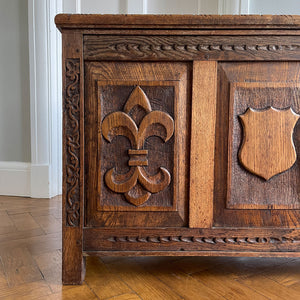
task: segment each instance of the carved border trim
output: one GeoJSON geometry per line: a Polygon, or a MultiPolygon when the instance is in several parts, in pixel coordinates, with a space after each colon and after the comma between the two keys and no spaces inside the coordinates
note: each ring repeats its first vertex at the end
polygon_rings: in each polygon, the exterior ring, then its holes
{"type": "Polygon", "coordinates": [[[229,238],[225,237],[189,237],[177,236],[155,237],[148,236],[146,237],[129,237],[131,236],[119,237],[115,236],[107,239],[108,241],[113,242],[119,242],[142,243],[167,243],[174,242],[195,243],[218,244],[263,244],[267,243],[270,244],[274,244],[295,243],[300,242],[300,238],[278,237],[233,237],[229,238]]]}
{"type": "Polygon", "coordinates": [[[118,43],[110,46],[109,48],[117,52],[138,51],[144,53],[151,51],[176,51],[180,52],[187,51],[185,52],[206,51],[287,51],[291,51],[300,49],[300,45],[278,45],[274,44],[262,45],[234,45],[230,44],[226,45],[220,44],[222,45],[198,44],[162,44],[159,45],[151,44],[125,43],[118,43]]]}
{"type": "Polygon", "coordinates": [[[80,187],[79,183],[80,179],[80,59],[65,59],[65,75],[66,85],[64,107],[64,118],[66,145],[65,177],[66,183],[66,222],[67,226],[75,227],[79,226],[80,208],[80,187]]]}

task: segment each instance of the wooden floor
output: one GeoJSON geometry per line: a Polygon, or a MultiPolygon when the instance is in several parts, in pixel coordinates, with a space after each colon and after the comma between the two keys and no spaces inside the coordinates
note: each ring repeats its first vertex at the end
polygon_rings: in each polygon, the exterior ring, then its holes
{"type": "Polygon", "coordinates": [[[129,258],[105,257],[101,258],[89,257],[87,261],[87,269],[86,280],[82,286],[61,286],[61,198],[57,197],[50,200],[0,196],[0,299],[74,299],[78,300],[93,299],[107,299],[124,300],[147,299],[155,300],[160,299],[249,299],[253,300],[264,299],[282,299],[287,300],[300,299],[300,259],[290,258],[270,258],[182,257],[145,257],[129,258]]]}

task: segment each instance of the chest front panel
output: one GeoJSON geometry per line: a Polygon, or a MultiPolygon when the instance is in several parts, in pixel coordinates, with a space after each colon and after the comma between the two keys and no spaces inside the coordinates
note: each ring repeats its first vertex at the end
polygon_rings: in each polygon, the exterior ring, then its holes
{"type": "Polygon", "coordinates": [[[81,282],[83,271],[82,256],[87,255],[206,255],[261,256],[299,256],[300,234],[300,171],[300,18],[290,16],[149,16],[61,15],[56,20],[63,34],[63,93],[64,97],[63,150],[63,242],[64,282],[81,282]]]}
{"type": "Polygon", "coordinates": [[[186,63],[158,63],[86,63],[85,68],[87,73],[86,88],[87,93],[86,102],[85,136],[86,158],[86,186],[87,224],[106,226],[182,226],[187,225],[188,194],[188,171],[190,102],[188,79],[190,78],[191,66],[186,63]]]}

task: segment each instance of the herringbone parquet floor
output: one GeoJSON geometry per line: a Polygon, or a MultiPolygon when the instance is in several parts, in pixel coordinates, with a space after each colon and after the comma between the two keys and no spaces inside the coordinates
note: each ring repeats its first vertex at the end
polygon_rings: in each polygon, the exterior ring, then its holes
{"type": "Polygon", "coordinates": [[[61,286],[61,198],[43,199],[36,199],[0,196],[0,299],[74,299],[78,300],[93,299],[107,299],[124,300],[147,299],[151,300],[186,299],[196,300],[201,299],[249,299],[253,300],[264,299],[300,300],[300,259],[294,258],[246,258],[206,257],[170,257],[104,258],[88,257],[87,262],[87,269],[86,280],[82,286],[61,286]]]}

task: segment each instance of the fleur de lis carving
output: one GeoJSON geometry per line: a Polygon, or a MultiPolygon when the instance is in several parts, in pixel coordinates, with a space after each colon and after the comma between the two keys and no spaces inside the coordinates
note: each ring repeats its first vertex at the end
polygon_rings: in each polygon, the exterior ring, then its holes
{"type": "Polygon", "coordinates": [[[148,97],[138,85],[133,91],[125,104],[123,111],[118,111],[110,114],[105,117],[102,123],[102,133],[105,139],[110,142],[118,135],[126,136],[130,141],[132,148],[127,151],[130,157],[128,164],[131,168],[127,174],[120,174],[116,173],[115,168],[108,170],[105,175],[105,183],[111,190],[117,193],[123,193],[128,202],[136,206],[141,205],[147,201],[152,194],[162,191],[170,184],[171,176],[168,170],[160,166],[158,173],[154,175],[149,175],[143,166],[148,166],[148,150],[143,149],[144,143],[147,138],[151,136],[159,136],[165,143],[171,138],[174,132],[174,121],[170,115],[161,111],[152,111],[148,97]],[[138,126],[134,119],[130,115],[130,111],[137,106],[141,107],[145,111],[145,115],[138,126]],[[164,130],[153,130],[157,123],[164,130]]]}

